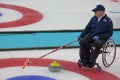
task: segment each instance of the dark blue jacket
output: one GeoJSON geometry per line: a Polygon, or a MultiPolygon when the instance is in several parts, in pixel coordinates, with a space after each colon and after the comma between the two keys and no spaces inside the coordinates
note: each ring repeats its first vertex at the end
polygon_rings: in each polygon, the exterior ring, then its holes
{"type": "Polygon", "coordinates": [[[85,36],[89,36],[94,37],[95,36],[99,36],[99,38],[107,40],[108,39],[112,36],[113,32],[113,23],[111,19],[106,15],[103,17],[102,18],[98,23],[98,18],[95,16],[93,16],[83,31],[80,36],[80,37],[84,38],[85,36]]]}

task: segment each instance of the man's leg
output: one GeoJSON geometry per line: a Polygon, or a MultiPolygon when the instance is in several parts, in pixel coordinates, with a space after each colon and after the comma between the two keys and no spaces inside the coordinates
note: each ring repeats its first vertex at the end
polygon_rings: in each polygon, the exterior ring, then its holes
{"type": "Polygon", "coordinates": [[[106,41],[104,40],[96,40],[98,41],[94,41],[91,51],[90,60],[89,58],[90,66],[91,67],[93,67],[95,65],[97,57],[98,57],[100,48],[102,48],[102,47],[106,41]]]}
{"type": "Polygon", "coordinates": [[[85,38],[81,40],[80,43],[80,51],[79,56],[80,54],[81,63],[84,65],[82,66],[86,66],[88,64],[90,56],[90,52],[89,41],[88,43],[87,38],[86,40],[85,38]]]}

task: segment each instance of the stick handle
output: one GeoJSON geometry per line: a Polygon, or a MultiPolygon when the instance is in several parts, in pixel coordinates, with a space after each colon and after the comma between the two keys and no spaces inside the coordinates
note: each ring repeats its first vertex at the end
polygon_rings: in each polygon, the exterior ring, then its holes
{"type": "Polygon", "coordinates": [[[50,52],[49,52],[46,54],[32,61],[30,61],[31,64],[33,61],[37,61],[37,60],[42,58],[50,54],[55,52],[68,46],[78,41],[78,40],[71,42],[63,46],[59,47],[55,49],[50,52]]]}

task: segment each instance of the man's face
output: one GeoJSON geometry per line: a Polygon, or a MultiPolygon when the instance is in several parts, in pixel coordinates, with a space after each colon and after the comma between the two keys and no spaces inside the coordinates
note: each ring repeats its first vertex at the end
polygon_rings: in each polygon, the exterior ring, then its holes
{"type": "Polygon", "coordinates": [[[96,11],[95,14],[96,17],[100,17],[104,15],[104,11],[96,11]]]}

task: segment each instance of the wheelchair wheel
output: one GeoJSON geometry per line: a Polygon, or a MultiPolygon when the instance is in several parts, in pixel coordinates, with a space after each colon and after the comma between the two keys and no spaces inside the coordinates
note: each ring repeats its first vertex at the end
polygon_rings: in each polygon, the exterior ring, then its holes
{"type": "Polygon", "coordinates": [[[105,43],[105,44],[103,48],[102,59],[103,63],[105,67],[110,67],[113,63],[115,59],[116,55],[116,46],[114,40],[110,39],[105,43]]]}

